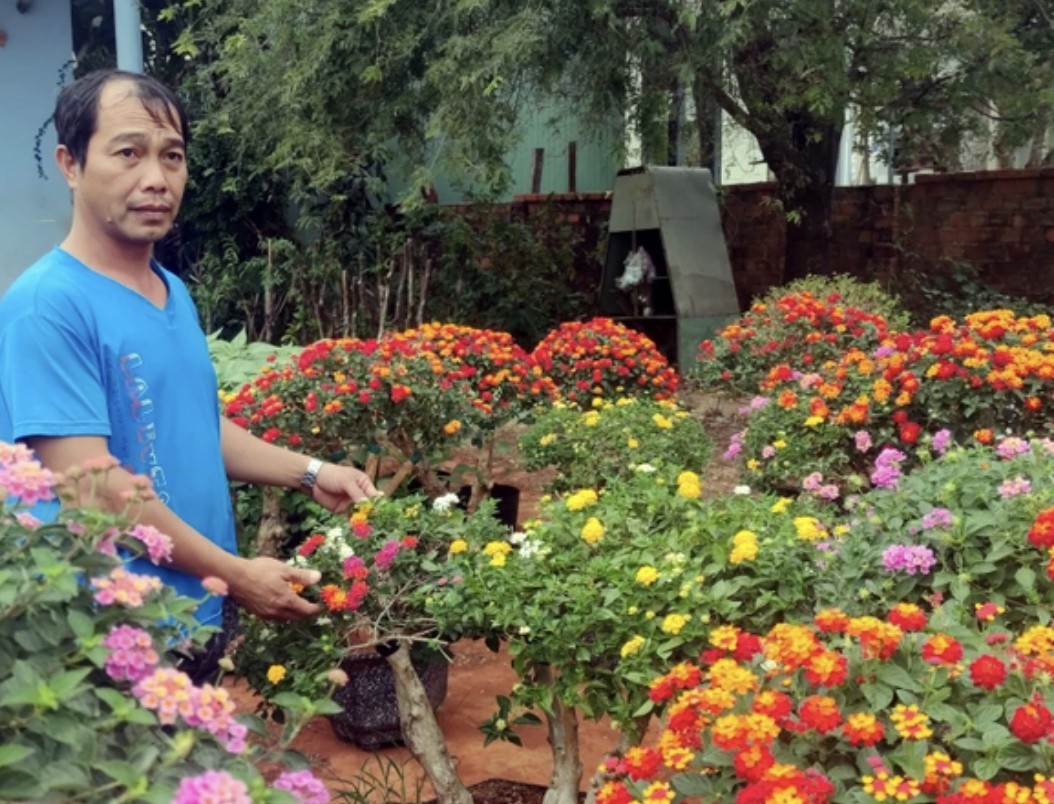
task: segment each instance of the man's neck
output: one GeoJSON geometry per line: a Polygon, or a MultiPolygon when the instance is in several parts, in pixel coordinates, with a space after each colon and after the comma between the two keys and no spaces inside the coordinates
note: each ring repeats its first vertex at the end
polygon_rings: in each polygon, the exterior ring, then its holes
{"type": "Polygon", "coordinates": [[[63,249],[90,268],[134,288],[150,281],[153,274],[151,266],[153,251],[153,244],[139,244],[120,243],[107,239],[83,237],[74,229],[60,245],[63,249]]]}

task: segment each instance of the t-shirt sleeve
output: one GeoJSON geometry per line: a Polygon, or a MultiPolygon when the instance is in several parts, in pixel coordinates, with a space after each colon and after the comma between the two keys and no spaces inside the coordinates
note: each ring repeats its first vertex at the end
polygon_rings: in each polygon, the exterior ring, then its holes
{"type": "Polygon", "coordinates": [[[34,436],[110,436],[111,430],[104,383],[97,354],[90,343],[68,323],[47,315],[36,313],[25,315],[9,324],[0,342],[0,387],[11,418],[14,440],[34,436]]]}

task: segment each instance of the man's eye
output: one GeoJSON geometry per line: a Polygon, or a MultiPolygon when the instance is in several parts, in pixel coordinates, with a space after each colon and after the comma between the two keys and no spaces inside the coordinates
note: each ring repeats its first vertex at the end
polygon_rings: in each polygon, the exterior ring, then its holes
{"type": "Polygon", "coordinates": [[[125,148],[118,151],[118,155],[119,155],[125,158],[132,158],[137,154],[133,148],[125,148]]]}
{"type": "Polygon", "coordinates": [[[185,158],[183,152],[176,151],[168,153],[167,157],[169,160],[174,162],[179,163],[183,162],[185,158]]]}

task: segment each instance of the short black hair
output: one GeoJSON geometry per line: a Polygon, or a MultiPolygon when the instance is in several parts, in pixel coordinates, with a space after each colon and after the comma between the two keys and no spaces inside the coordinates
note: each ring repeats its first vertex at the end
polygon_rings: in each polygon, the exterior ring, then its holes
{"type": "Polygon", "coordinates": [[[99,100],[105,86],[113,81],[129,82],[133,96],[140,99],[144,107],[157,123],[178,127],[185,143],[189,142],[189,129],[185,109],[177,94],[154,78],[141,74],[115,69],[106,69],[88,73],[64,88],[58,98],[53,116],[59,145],[64,145],[82,168],[85,164],[89,142],[97,127],[99,100]]]}

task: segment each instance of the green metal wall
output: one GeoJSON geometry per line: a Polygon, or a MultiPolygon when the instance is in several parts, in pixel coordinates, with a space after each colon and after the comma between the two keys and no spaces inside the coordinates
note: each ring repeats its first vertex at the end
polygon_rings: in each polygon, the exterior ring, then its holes
{"type": "MultiPolygon", "coordinates": [[[[535,148],[545,149],[540,193],[568,193],[568,143],[576,141],[576,192],[584,193],[609,191],[613,188],[616,173],[622,166],[615,154],[622,128],[622,119],[614,118],[607,131],[585,126],[569,103],[553,99],[525,103],[520,115],[519,141],[508,153],[506,160],[511,172],[512,183],[507,193],[495,201],[511,201],[514,196],[531,192],[532,165],[535,148]]],[[[436,186],[440,203],[454,204],[466,201],[469,193],[457,189],[448,177],[438,176],[436,186]]],[[[392,184],[397,189],[399,181],[392,184]]]]}

